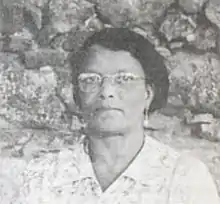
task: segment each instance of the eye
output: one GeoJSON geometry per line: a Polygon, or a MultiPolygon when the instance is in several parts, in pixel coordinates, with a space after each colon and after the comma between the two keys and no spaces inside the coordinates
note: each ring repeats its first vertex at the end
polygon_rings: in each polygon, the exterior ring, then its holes
{"type": "Polygon", "coordinates": [[[116,82],[120,84],[121,83],[125,83],[130,82],[135,80],[136,78],[133,74],[127,73],[122,73],[118,75],[115,77],[116,82]]]}
{"type": "Polygon", "coordinates": [[[91,74],[87,73],[89,74],[80,74],[80,76],[78,78],[79,83],[90,84],[94,84],[99,82],[100,80],[100,76],[96,74],[91,74]]]}

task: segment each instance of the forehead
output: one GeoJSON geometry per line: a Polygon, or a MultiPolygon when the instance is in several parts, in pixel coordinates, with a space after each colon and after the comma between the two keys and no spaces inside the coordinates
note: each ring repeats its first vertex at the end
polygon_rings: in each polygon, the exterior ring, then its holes
{"type": "Polygon", "coordinates": [[[129,72],[143,76],[144,76],[144,71],[141,65],[137,59],[132,56],[129,52],[121,50],[119,51],[113,51],[109,49],[102,47],[98,45],[94,45],[90,48],[88,56],[85,60],[82,67],[82,72],[93,72],[98,73],[103,75],[108,74],[113,74],[119,72],[129,72]]]}

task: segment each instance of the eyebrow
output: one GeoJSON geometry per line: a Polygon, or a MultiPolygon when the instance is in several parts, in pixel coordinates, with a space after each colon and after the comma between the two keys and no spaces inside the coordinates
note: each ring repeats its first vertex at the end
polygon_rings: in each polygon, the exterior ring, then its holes
{"type": "Polygon", "coordinates": [[[96,73],[94,74],[103,75],[99,72],[95,71],[83,71],[79,73],[79,75],[85,73],[92,74],[96,73]]]}
{"type": "MultiPolygon", "coordinates": [[[[93,74],[93,73],[97,74],[101,76],[105,75],[104,74],[94,70],[93,72],[93,70],[89,71],[90,70],[86,71],[87,70],[80,72],[79,75],[82,73],[84,73],[93,74]]],[[[129,72],[125,69],[121,68],[118,70],[117,71],[115,74],[120,73],[125,73],[129,72]]],[[[114,73],[113,74],[114,76],[114,73]]]]}
{"type": "Polygon", "coordinates": [[[118,73],[122,73],[127,72],[125,69],[119,69],[118,73]]]}

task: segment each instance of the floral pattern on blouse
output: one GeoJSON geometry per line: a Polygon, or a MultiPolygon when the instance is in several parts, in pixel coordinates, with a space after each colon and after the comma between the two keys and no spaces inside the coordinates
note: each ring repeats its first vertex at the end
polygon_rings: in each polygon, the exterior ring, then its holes
{"type": "Polygon", "coordinates": [[[21,176],[23,181],[21,187],[10,204],[205,204],[210,203],[215,204],[219,203],[216,187],[209,172],[206,167],[201,161],[186,155],[181,155],[168,146],[165,145],[152,138],[146,136],[145,143],[143,147],[137,156],[128,167],[110,186],[106,191],[102,192],[101,188],[94,174],[89,156],[85,153],[82,143],[76,145],[71,149],[65,149],[56,154],[49,154],[43,157],[31,161],[21,176]]]}

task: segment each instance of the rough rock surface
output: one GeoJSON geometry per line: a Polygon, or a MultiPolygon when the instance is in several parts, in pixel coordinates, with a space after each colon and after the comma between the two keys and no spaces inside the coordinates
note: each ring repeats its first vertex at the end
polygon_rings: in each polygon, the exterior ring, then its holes
{"type": "Polygon", "coordinates": [[[61,33],[70,31],[74,27],[84,23],[84,21],[88,19],[89,17],[93,15],[93,5],[90,3],[86,1],[72,0],[51,0],[49,4],[49,11],[51,15],[51,20],[53,27],[57,29],[61,33]]]}
{"type": "Polygon", "coordinates": [[[167,64],[169,68],[170,74],[170,83],[171,81],[170,92],[174,95],[175,93],[179,95],[183,101],[184,105],[198,112],[204,112],[208,111],[214,115],[219,117],[219,97],[220,83],[219,85],[220,76],[219,61],[216,55],[212,55],[209,53],[203,55],[199,55],[192,53],[184,52],[180,51],[170,57],[167,64]]]}
{"type": "Polygon", "coordinates": [[[207,3],[207,0],[179,0],[178,2],[180,6],[181,7],[188,13],[197,13],[201,11],[203,6],[206,1],[207,3]]]}
{"type": "MultiPolygon", "coordinates": [[[[75,111],[76,107],[72,97],[71,73],[67,58],[69,52],[77,50],[87,36],[92,32],[108,27],[127,27],[141,34],[152,42],[157,50],[164,56],[168,70],[171,83],[167,107],[152,116],[148,128],[149,135],[182,151],[191,152],[206,162],[214,176],[220,193],[220,101],[220,36],[220,5],[219,0],[129,0],[116,1],[94,0],[9,0],[1,0],[0,5],[0,72],[0,153],[1,158],[0,167],[0,181],[4,184],[7,176],[12,175],[9,179],[12,183],[17,175],[31,158],[38,157],[49,152],[55,152],[62,148],[69,147],[78,140],[81,125],[75,111]],[[1,172],[5,169],[10,169],[10,164],[18,172],[1,172]]],[[[6,202],[0,200],[0,204],[6,202]]],[[[0,188],[0,199],[2,192],[0,188]]]]}

